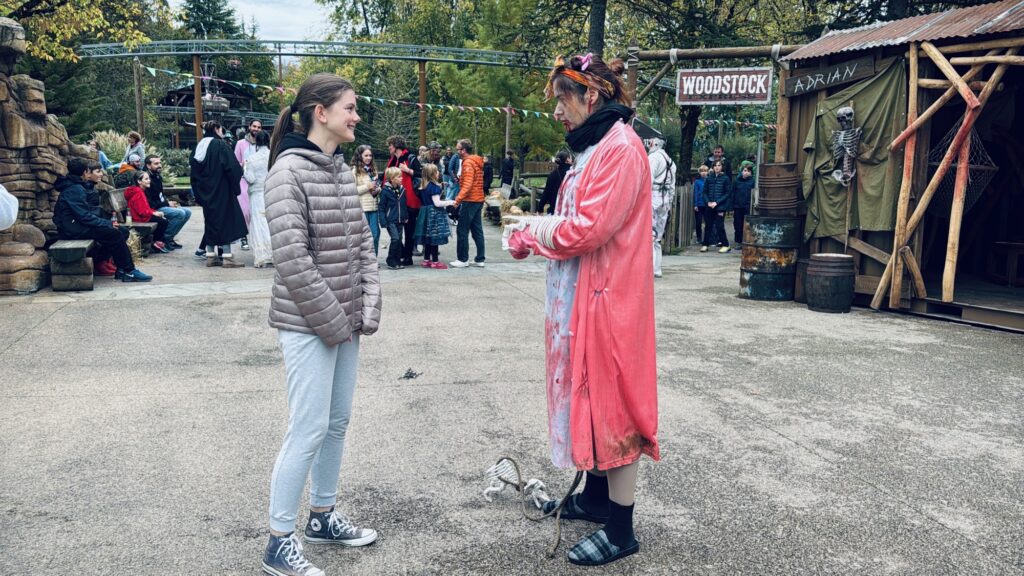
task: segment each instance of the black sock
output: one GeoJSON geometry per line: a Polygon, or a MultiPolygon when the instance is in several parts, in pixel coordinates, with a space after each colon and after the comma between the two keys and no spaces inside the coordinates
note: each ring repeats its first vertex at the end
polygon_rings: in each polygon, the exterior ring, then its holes
{"type": "Polygon", "coordinates": [[[587,472],[583,492],[577,498],[577,504],[589,512],[604,516],[607,512],[609,500],[608,495],[608,482],[606,476],[600,476],[587,472]]]}
{"type": "Polygon", "coordinates": [[[621,548],[629,546],[635,539],[633,528],[633,505],[623,506],[609,500],[609,518],[604,528],[606,534],[610,542],[621,548]]]}

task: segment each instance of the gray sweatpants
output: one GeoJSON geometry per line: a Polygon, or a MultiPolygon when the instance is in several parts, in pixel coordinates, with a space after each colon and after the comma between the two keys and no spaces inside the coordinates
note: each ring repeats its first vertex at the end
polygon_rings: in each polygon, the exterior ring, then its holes
{"type": "Polygon", "coordinates": [[[287,378],[289,421],[287,432],[273,470],[270,492],[270,528],[276,532],[288,533],[294,531],[298,508],[307,475],[311,475],[310,506],[326,507],[335,505],[346,431],[349,421],[357,377],[359,336],[355,334],[351,341],[335,346],[327,346],[318,336],[280,329],[277,335],[283,352],[287,378]]]}

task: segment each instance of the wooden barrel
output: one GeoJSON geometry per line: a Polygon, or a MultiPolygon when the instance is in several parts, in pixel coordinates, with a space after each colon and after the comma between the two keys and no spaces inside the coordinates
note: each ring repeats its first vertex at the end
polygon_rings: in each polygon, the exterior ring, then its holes
{"type": "Polygon", "coordinates": [[[761,165],[758,180],[758,198],[756,209],[758,214],[780,216],[795,216],[799,200],[798,189],[801,179],[798,169],[797,163],[770,163],[761,165]]]}
{"type": "Polygon", "coordinates": [[[757,215],[746,217],[744,228],[744,239],[742,252],[739,296],[747,299],[781,301],[792,300],[794,296],[794,283],[798,251],[801,241],[801,220],[797,218],[788,218],[757,215]]]}
{"type": "Polygon", "coordinates": [[[855,272],[854,260],[852,256],[844,254],[821,253],[811,255],[806,274],[805,288],[807,305],[810,310],[829,313],[846,313],[850,311],[854,296],[855,272]]]}

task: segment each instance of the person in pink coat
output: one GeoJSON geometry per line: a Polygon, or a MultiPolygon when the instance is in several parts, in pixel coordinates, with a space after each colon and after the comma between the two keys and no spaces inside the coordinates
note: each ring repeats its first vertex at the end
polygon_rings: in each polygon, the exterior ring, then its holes
{"type": "MultiPolygon", "coordinates": [[[[646,150],[628,122],[634,112],[625,105],[621,60],[607,64],[590,54],[564,62],[560,58],[550,76],[546,96],[558,98],[554,116],[567,129],[566,140],[576,158],[560,189],[554,215],[523,218],[507,242],[514,257],[526,258],[531,252],[547,258],[546,343],[549,431],[554,465],[587,471],[583,492],[568,497],[560,517],[600,523],[605,526],[582,539],[568,553],[569,562],[582,565],[603,565],[639,551],[639,544],[634,537],[632,515],[639,460],[644,455],[659,460],[657,394],[650,191],[652,181],[646,150]]],[[[546,511],[554,510],[558,502],[547,503],[546,511]]]]}

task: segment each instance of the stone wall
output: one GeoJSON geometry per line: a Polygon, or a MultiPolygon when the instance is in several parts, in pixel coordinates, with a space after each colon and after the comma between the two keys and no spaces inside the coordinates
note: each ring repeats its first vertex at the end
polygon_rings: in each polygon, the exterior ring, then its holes
{"type": "Polygon", "coordinates": [[[19,220],[11,229],[0,232],[0,295],[32,293],[44,287],[49,283],[48,260],[45,247],[57,239],[53,219],[53,210],[58,194],[53,186],[57,179],[67,173],[67,159],[71,157],[97,159],[88,147],[71,143],[65,129],[54,115],[47,114],[43,82],[24,75],[13,75],[17,61],[26,52],[24,29],[14,20],[0,17],[0,183],[19,200],[19,220]]]}

